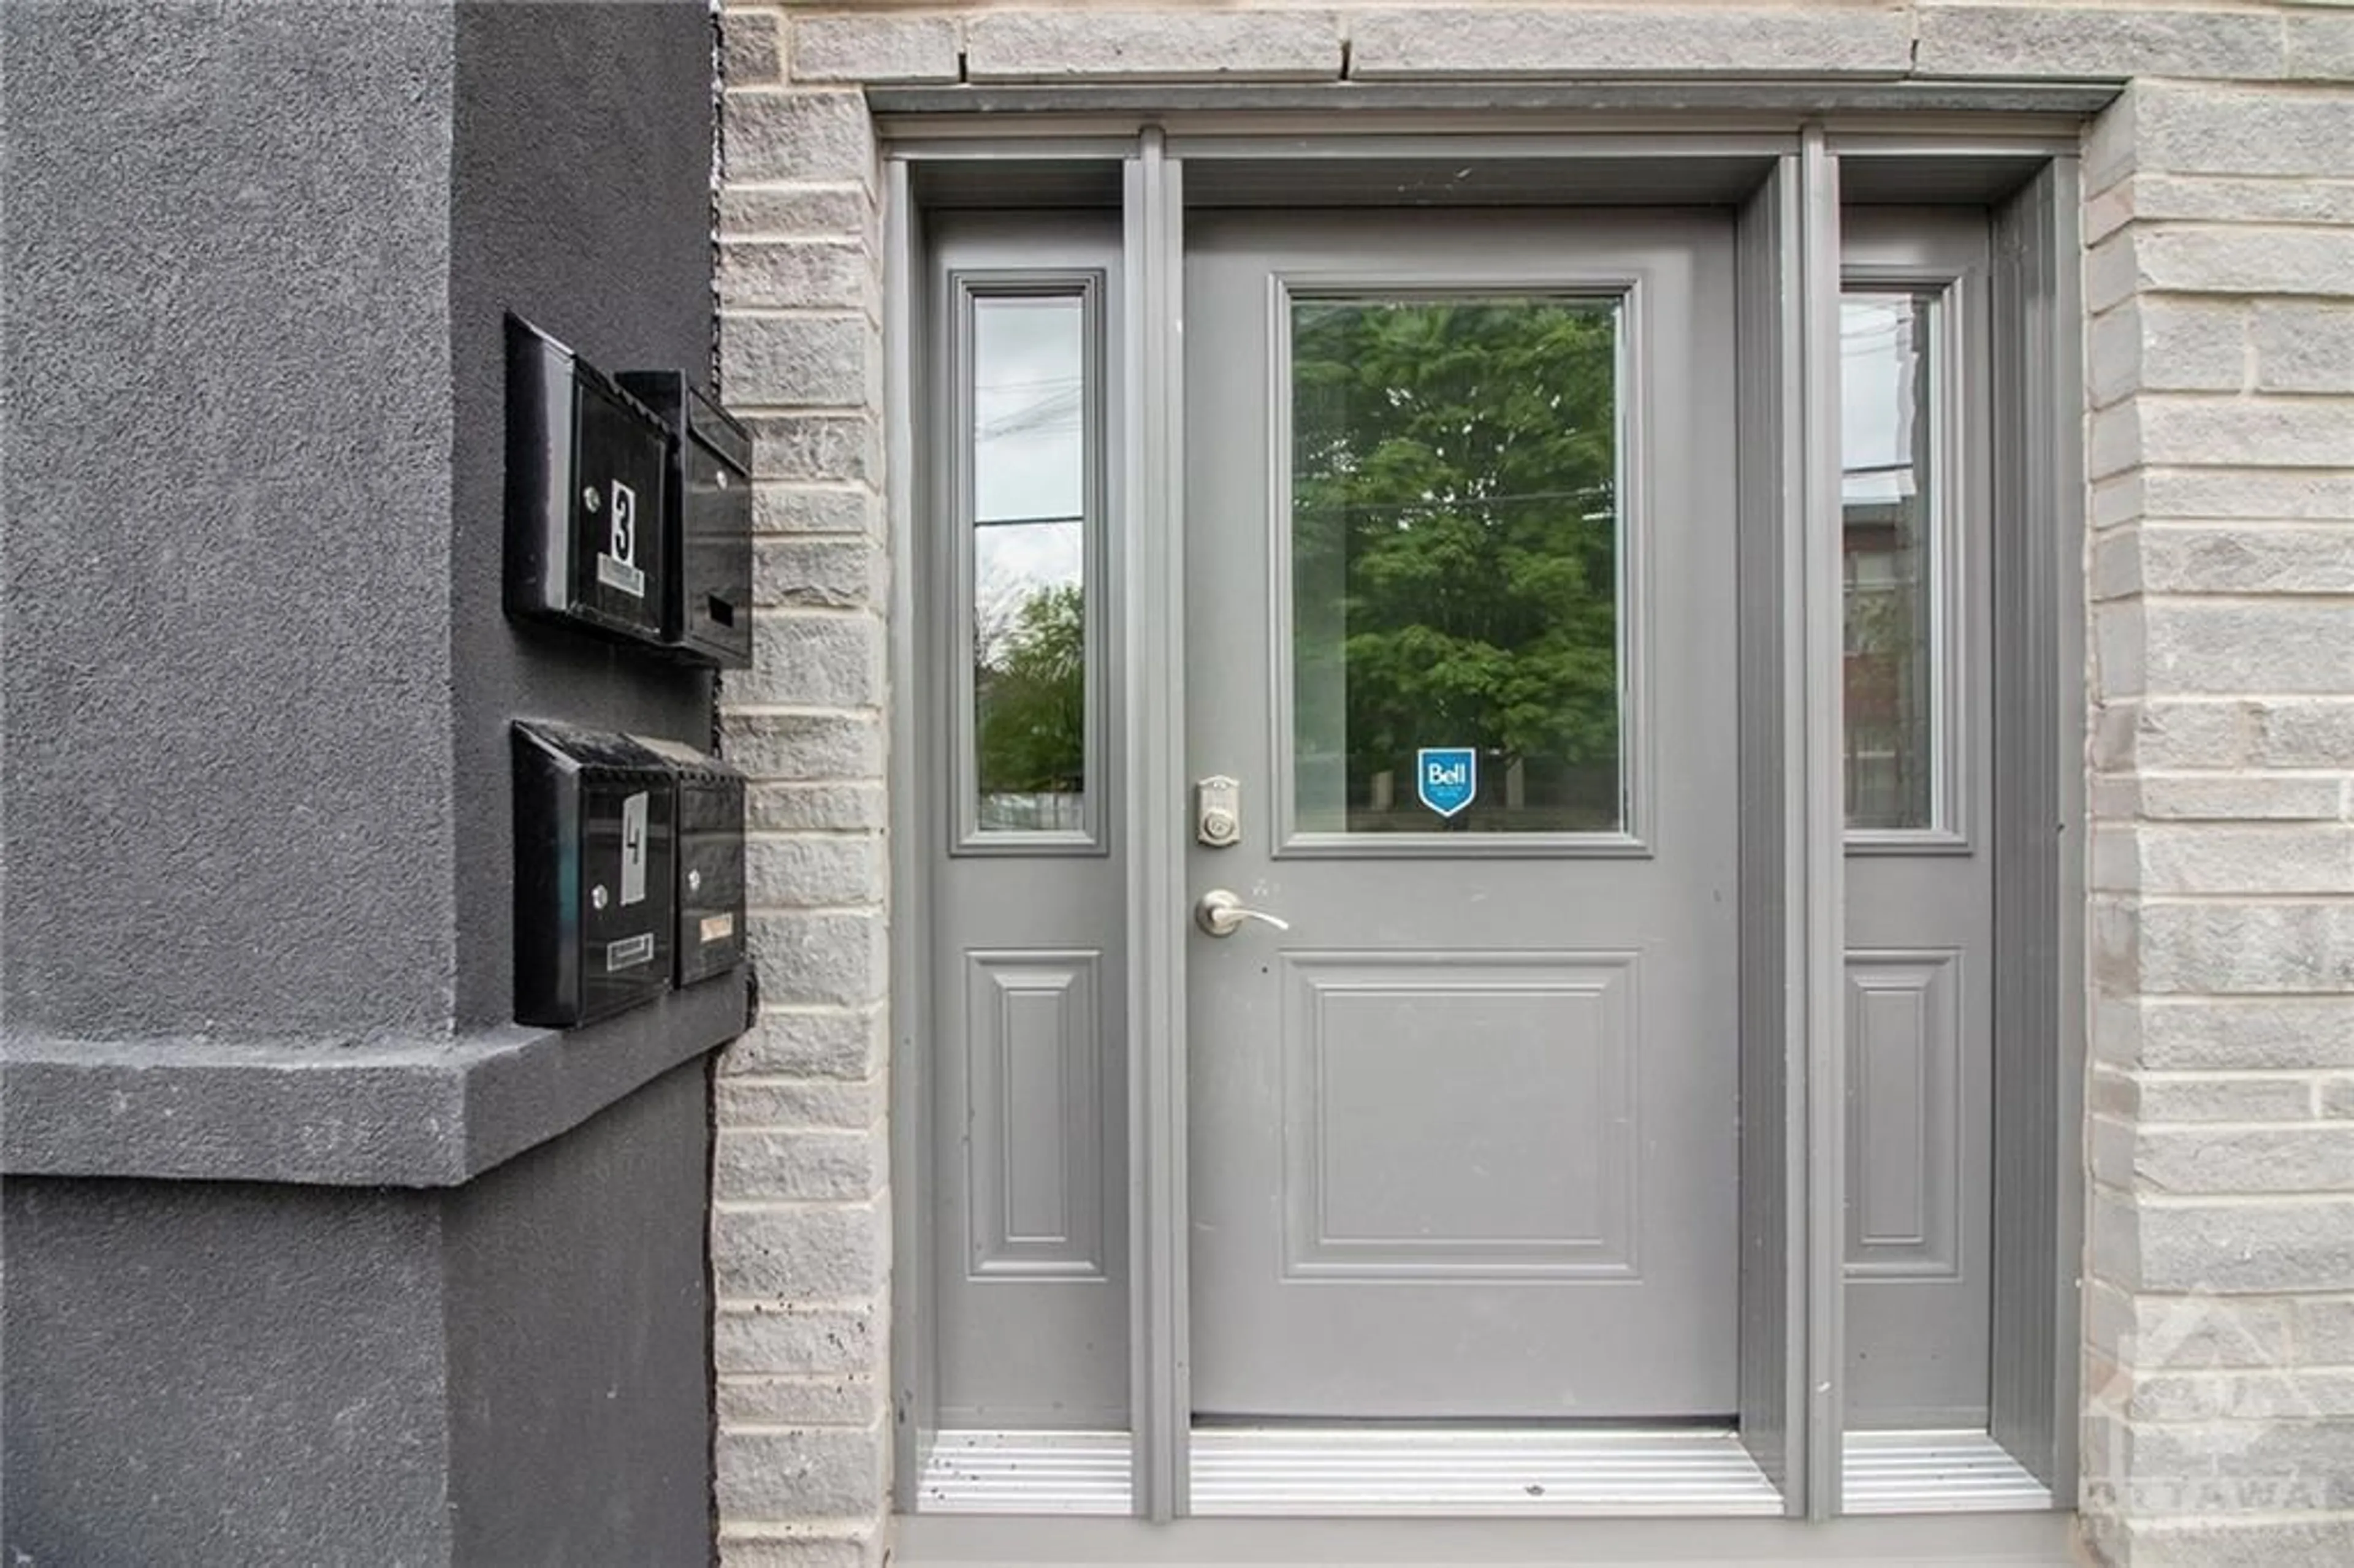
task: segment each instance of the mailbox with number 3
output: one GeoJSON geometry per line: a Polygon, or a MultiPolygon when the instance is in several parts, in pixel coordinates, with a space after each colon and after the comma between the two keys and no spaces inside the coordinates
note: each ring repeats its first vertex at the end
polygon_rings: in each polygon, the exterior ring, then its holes
{"type": "Polygon", "coordinates": [[[569,348],[516,317],[507,319],[507,604],[512,614],[558,620],[599,633],[661,646],[664,642],[669,567],[658,535],[668,510],[672,437],[664,422],[569,348]]]}

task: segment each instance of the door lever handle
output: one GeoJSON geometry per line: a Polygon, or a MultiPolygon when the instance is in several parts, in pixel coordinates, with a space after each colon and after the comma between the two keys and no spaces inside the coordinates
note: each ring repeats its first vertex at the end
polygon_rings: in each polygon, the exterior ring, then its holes
{"type": "Polygon", "coordinates": [[[1202,895],[1193,909],[1196,924],[1208,935],[1220,938],[1231,936],[1247,921],[1261,921],[1278,930],[1289,930],[1289,923],[1281,917],[1246,906],[1237,895],[1226,889],[1213,889],[1202,895]]]}

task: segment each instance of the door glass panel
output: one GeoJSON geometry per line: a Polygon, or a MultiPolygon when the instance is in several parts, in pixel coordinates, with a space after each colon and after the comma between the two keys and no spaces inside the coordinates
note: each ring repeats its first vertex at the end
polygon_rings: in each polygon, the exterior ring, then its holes
{"type": "Polygon", "coordinates": [[[1087,777],[1086,521],[1088,473],[1086,301],[1080,294],[979,296],[972,301],[970,459],[973,562],[971,616],[978,825],[982,832],[1084,831],[1087,777]]]}
{"type": "Polygon", "coordinates": [[[1290,312],[1291,755],[1296,828],[1302,832],[1600,832],[1623,829],[1619,493],[1619,303],[1615,298],[1425,297],[1381,300],[1294,300],[1290,312]]]}
{"type": "Polygon", "coordinates": [[[1844,296],[1841,313],[1844,611],[1845,792],[1848,826],[1866,830],[1922,830],[1935,826],[1936,703],[1935,678],[1936,488],[1935,424],[1935,295],[1856,291],[1844,296]]]}

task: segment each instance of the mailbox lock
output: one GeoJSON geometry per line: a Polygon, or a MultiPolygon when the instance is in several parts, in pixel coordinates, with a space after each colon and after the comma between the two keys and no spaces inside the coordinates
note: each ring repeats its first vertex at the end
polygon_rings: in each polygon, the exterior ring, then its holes
{"type": "Polygon", "coordinates": [[[702,874],[700,870],[689,870],[686,878],[686,885],[690,892],[700,892],[702,885],[702,874]]]}
{"type": "Polygon", "coordinates": [[[590,897],[592,907],[598,910],[602,910],[607,906],[609,900],[608,891],[602,884],[592,887],[590,897]]]}
{"type": "Polygon", "coordinates": [[[599,511],[602,503],[598,490],[593,486],[584,488],[582,494],[582,504],[587,511],[593,513],[599,511]]]}

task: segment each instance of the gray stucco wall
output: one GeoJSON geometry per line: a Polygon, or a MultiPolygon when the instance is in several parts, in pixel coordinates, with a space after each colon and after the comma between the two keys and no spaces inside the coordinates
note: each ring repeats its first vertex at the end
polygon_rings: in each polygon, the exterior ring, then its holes
{"type": "Polygon", "coordinates": [[[566,1137],[542,1145],[442,1199],[454,1562],[475,1564],[693,1563],[710,1552],[708,1303],[701,1214],[708,1171],[707,1067],[699,1061],[675,1069],[566,1137]]]}
{"type": "Polygon", "coordinates": [[[605,369],[678,366],[706,375],[710,357],[710,19],[696,0],[631,5],[480,4],[459,8],[450,286],[450,351],[458,440],[451,474],[451,633],[453,665],[466,674],[456,692],[458,979],[456,1014],[461,1029],[508,1017],[512,948],[506,878],[469,869],[505,867],[512,854],[506,797],[509,718],[523,715],[659,735],[709,747],[711,676],[504,619],[500,604],[504,478],[503,313],[513,309],[605,369]]]}
{"type": "Polygon", "coordinates": [[[684,1065],[577,1129],[457,1190],[364,1192],[267,1184],[16,1179],[5,1187],[6,1278],[0,1298],[0,1404],[9,1436],[0,1539],[13,1564],[63,1565],[697,1563],[709,1552],[707,1307],[700,1209],[707,1171],[706,1068],[684,1065]]]}
{"type": "Polygon", "coordinates": [[[346,1038],[446,1025],[460,935],[447,916],[452,872],[450,615],[451,441],[448,183],[455,36],[448,6],[200,6],[33,4],[0,10],[5,75],[5,376],[8,390],[1,685],[9,737],[0,811],[8,919],[0,960],[8,1029],[108,1038],[260,1033],[346,1038]]]}
{"type": "Polygon", "coordinates": [[[208,6],[32,3],[0,10],[6,274],[1,684],[0,1166],[7,1175],[0,1279],[0,1559],[42,1564],[700,1562],[711,1552],[707,1053],[744,1026],[744,980],[733,976],[565,1034],[511,1023],[510,718],[546,715],[711,743],[712,678],[507,621],[501,606],[504,439],[501,312],[524,313],[603,366],[708,366],[711,25],[701,3],[208,6]]]}
{"type": "Polygon", "coordinates": [[[13,1179],[5,1189],[5,1290],[0,1301],[6,1471],[0,1497],[0,1559],[38,1568],[166,1568],[228,1563],[427,1563],[450,1560],[442,1302],[436,1201],[425,1195],[248,1184],[13,1179]]]}
{"type": "Polygon", "coordinates": [[[712,743],[712,676],[504,617],[501,605],[504,452],[502,313],[524,313],[604,366],[709,367],[711,20],[696,0],[616,4],[197,7],[33,5],[5,17],[7,427],[0,834],[7,845],[0,974],[0,1133],[13,1171],[362,1181],[459,1180],[562,1129],[741,1026],[742,1003],[684,994],[564,1037],[513,1026],[508,721],[546,716],[712,743]]]}

